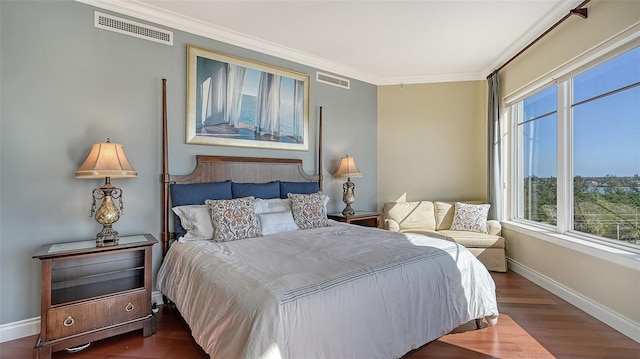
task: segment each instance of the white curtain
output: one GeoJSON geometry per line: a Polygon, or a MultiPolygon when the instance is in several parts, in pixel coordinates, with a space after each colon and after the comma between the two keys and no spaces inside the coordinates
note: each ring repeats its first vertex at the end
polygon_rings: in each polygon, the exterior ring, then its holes
{"type": "Polygon", "coordinates": [[[226,64],[217,62],[207,71],[210,75],[207,79],[202,82],[201,87],[202,100],[201,117],[201,121],[204,126],[213,125],[225,122],[227,115],[227,105],[226,101],[227,95],[227,71],[226,64]]]}
{"type": "Polygon", "coordinates": [[[279,135],[280,120],[279,122],[280,101],[281,76],[264,72],[262,72],[260,80],[257,101],[256,132],[261,135],[264,134],[279,135]]]}
{"type": "Polygon", "coordinates": [[[212,86],[212,79],[213,78],[209,77],[200,84],[200,91],[202,98],[200,112],[201,117],[198,122],[198,128],[203,127],[205,123],[207,118],[212,110],[212,106],[211,102],[213,100],[211,96],[212,86]]]}
{"type": "Polygon", "coordinates": [[[232,64],[228,64],[227,83],[227,115],[226,122],[234,127],[238,127],[240,120],[241,109],[242,91],[246,71],[245,67],[232,64]]]}
{"type": "Polygon", "coordinates": [[[294,98],[293,129],[293,135],[295,140],[299,142],[303,140],[304,122],[304,82],[300,80],[295,80],[294,89],[294,98]]]}

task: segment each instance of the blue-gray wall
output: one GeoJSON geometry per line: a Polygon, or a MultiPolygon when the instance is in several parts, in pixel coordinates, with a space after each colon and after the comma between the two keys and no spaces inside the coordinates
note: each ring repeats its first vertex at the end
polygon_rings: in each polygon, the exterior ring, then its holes
{"type": "MultiPolygon", "coordinates": [[[[109,138],[124,145],[128,158],[138,172],[137,179],[114,179],[113,183],[124,190],[125,214],[115,226],[122,234],[151,233],[159,237],[161,212],[159,175],[161,171],[161,78],[168,79],[169,156],[171,174],[186,174],[194,168],[194,154],[252,156],[303,159],[307,173],[316,173],[316,133],[319,105],[324,107],[324,161],[325,193],[332,197],[330,211],[342,210],[341,195],[343,179],[335,179],[331,176],[340,157],[347,153],[355,157],[364,177],[355,179],[357,190],[356,210],[376,210],[377,179],[376,86],[352,80],[350,91],[315,82],[315,68],[258,53],[172,29],[174,33],[174,46],[169,46],[94,28],[94,11],[110,12],[72,1],[0,1],[0,325],[39,316],[40,305],[40,262],[30,257],[38,247],[47,243],[91,239],[101,227],[88,215],[92,189],[101,185],[103,181],[74,179],[74,172],[85,158],[93,143],[109,138]],[[193,45],[284,68],[310,75],[311,150],[307,152],[266,150],[185,144],[186,45],[193,45]]],[[[160,264],[160,245],[154,247],[154,271],[160,264]]]]}

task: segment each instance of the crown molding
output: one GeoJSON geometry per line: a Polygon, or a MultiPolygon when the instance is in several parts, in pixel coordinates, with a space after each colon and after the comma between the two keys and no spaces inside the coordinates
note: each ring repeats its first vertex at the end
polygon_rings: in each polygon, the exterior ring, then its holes
{"type": "Polygon", "coordinates": [[[381,77],[310,54],[238,32],[150,5],[134,0],[75,0],[81,3],[157,24],[243,48],[305,65],[324,71],[376,85],[387,85],[450,82],[484,80],[486,76],[543,32],[571,9],[579,4],[581,0],[573,0],[561,3],[544,17],[550,21],[539,23],[508,48],[481,72],[431,75],[421,75],[402,77],[381,77]]]}
{"type": "Polygon", "coordinates": [[[454,82],[485,80],[485,74],[478,72],[473,73],[464,73],[440,75],[424,75],[405,77],[394,77],[382,78],[376,85],[394,85],[417,84],[431,83],[454,82]]]}
{"type": "Polygon", "coordinates": [[[122,0],[75,0],[78,2],[132,17],[218,41],[265,54],[295,62],[369,83],[376,84],[381,80],[377,77],[330,61],[313,55],[231,30],[159,8],[133,0],[128,1],[122,0]]]}
{"type": "Polygon", "coordinates": [[[484,79],[484,75],[480,73],[452,74],[438,75],[424,75],[404,77],[380,77],[303,52],[228,29],[188,17],[134,0],[75,0],[81,3],[157,24],[243,48],[309,66],[321,70],[376,85],[410,84],[423,83],[467,81],[484,79]]]}
{"type": "Polygon", "coordinates": [[[484,74],[485,78],[504,63],[534,40],[552,26],[563,17],[569,13],[569,11],[573,9],[582,3],[582,0],[571,0],[569,1],[561,2],[557,5],[544,16],[545,21],[540,21],[528,31],[518,38],[512,45],[507,48],[489,64],[485,67],[484,74]]]}

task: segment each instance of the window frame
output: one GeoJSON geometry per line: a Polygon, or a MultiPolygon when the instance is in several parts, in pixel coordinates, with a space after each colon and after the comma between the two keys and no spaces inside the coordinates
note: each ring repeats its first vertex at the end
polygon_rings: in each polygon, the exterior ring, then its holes
{"type": "MultiPolygon", "coordinates": [[[[522,151],[517,151],[520,149],[519,144],[524,141],[523,134],[519,127],[534,121],[540,120],[552,113],[548,113],[535,119],[524,120],[521,124],[518,120],[524,115],[524,100],[530,97],[545,91],[554,86],[556,83],[550,83],[545,86],[539,88],[512,105],[512,111],[513,117],[510,119],[513,124],[513,130],[516,140],[512,141],[519,147],[515,148],[514,159],[515,167],[513,187],[512,187],[515,192],[515,201],[513,207],[515,211],[511,217],[530,223],[534,223],[547,229],[554,229],[557,227],[551,224],[524,219],[524,208],[517,205],[521,202],[524,206],[524,189],[520,190],[518,182],[522,179],[519,174],[524,174],[524,170],[525,160],[522,151]]],[[[556,104],[556,121],[558,125],[560,120],[559,115],[559,108],[556,104]]]]}
{"type": "Polygon", "coordinates": [[[640,26],[636,26],[580,56],[503,99],[505,106],[502,118],[508,119],[509,147],[505,161],[510,169],[503,174],[507,188],[505,192],[507,210],[503,213],[508,221],[554,234],[580,240],[586,240],[601,245],[640,253],[640,246],[625,243],[612,239],[574,230],[573,185],[573,113],[572,108],[573,78],[578,75],[602,64],[630,50],[640,46],[640,26]],[[521,145],[522,140],[518,122],[519,116],[522,112],[523,100],[545,90],[553,85],[557,86],[557,214],[556,225],[534,221],[522,218],[519,203],[524,203],[521,193],[520,185],[523,161],[520,160],[523,155],[521,145]]]}

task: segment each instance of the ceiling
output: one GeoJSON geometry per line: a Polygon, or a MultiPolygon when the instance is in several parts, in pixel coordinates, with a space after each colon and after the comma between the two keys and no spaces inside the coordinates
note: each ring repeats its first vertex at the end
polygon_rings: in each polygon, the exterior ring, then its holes
{"type": "Polygon", "coordinates": [[[256,1],[168,0],[78,0],[86,3],[165,26],[185,31],[314,67],[324,71],[379,85],[478,80],[484,78],[579,4],[579,0],[497,0],[349,1],[283,1],[261,0],[256,1]]]}

